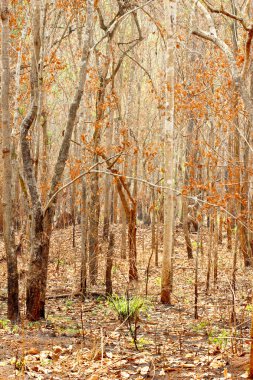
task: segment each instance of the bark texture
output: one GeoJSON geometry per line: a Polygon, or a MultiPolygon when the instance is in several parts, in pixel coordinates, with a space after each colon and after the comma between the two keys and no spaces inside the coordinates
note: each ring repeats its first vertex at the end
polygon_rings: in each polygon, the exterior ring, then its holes
{"type": "MultiPolygon", "coordinates": [[[[173,188],[173,173],[174,175],[173,152],[174,110],[174,61],[175,39],[176,16],[177,6],[177,1],[164,2],[165,14],[165,20],[167,28],[166,67],[166,104],[164,124],[164,184],[170,188],[173,188]]],[[[161,284],[161,302],[169,304],[171,303],[172,273],[172,262],[174,214],[174,195],[172,189],[167,189],[164,193],[164,223],[163,242],[164,246],[163,251],[161,284]]]]}
{"type": "Polygon", "coordinates": [[[1,80],[2,84],[1,94],[2,118],[2,143],[3,165],[3,197],[2,201],[3,209],[3,227],[4,239],[7,261],[8,289],[8,317],[11,321],[15,321],[19,319],[19,288],[18,279],[17,258],[15,246],[14,225],[13,201],[12,174],[11,139],[10,110],[9,103],[10,77],[9,50],[10,43],[9,40],[9,4],[8,0],[2,0],[1,7],[2,35],[1,33],[1,49],[2,53],[1,57],[2,63],[2,76],[1,80]]]}

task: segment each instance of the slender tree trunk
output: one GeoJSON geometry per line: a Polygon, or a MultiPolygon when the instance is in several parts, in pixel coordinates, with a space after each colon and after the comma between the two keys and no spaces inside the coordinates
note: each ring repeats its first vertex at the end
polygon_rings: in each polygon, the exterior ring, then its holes
{"type": "MultiPolygon", "coordinates": [[[[156,250],[156,237],[157,239],[156,232],[156,222],[157,224],[156,217],[156,202],[155,193],[154,189],[151,189],[152,208],[151,226],[151,248],[152,258],[156,250]]],[[[155,260],[156,262],[156,257],[155,260]]]]}
{"type": "Polygon", "coordinates": [[[129,254],[129,279],[130,281],[139,279],[138,278],[137,265],[137,256],[136,237],[136,233],[137,229],[136,224],[137,208],[135,203],[130,211],[130,215],[128,223],[128,234],[129,254]]]}
{"type": "Polygon", "coordinates": [[[208,294],[210,287],[211,266],[212,262],[212,258],[213,242],[213,236],[214,222],[213,215],[210,216],[211,219],[209,227],[209,242],[208,251],[207,262],[207,266],[206,285],[206,294],[208,294]]]}
{"type": "Polygon", "coordinates": [[[188,226],[188,203],[185,197],[183,197],[182,205],[183,217],[183,229],[186,245],[188,257],[188,259],[192,259],[193,257],[193,253],[190,235],[189,228],[190,230],[191,226],[192,225],[188,226]]]}
{"type": "Polygon", "coordinates": [[[218,243],[221,244],[222,244],[223,238],[223,216],[221,212],[219,215],[219,224],[218,239],[218,243]]]}
{"type": "MultiPolygon", "coordinates": [[[[136,224],[137,208],[137,203],[131,195],[128,185],[123,177],[119,177],[115,177],[118,192],[123,206],[126,214],[128,225],[128,235],[129,257],[129,281],[138,280],[137,261],[136,233],[137,228],[136,224]],[[127,199],[126,197],[127,194],[127,199]]],[[[115,170],[111,170],[113,173],[118,174],[118,171],[114,169],[115,170]]]]}
{"type": "MultiPolygon", "coordinates": [[[[122,203],[120,211],[121,217],[121,257],[122,259],[126,259],[127,255],[127,238],[128,234],[127,231],[127,224],[128,222],[126,212],[123,204],[122,203]]],[[[123,169],[123,175],[128,175],[128,156],[126,156],[124,160],[123,169]]]]}
{"type": "Polygon", "coordinates": [[[112,273],[113,259],[114,247],[115,239],[114,234],[111,230],[110,232],[109,239],[109,244],[107,253],[106,264],[106,294],[108,295],[112,295],[112,273]]]}
{"type": "Polygon", "coordinates": [[[83,176],[82,179],[82,185],[81,206],[81,292],[83,297],[87,296],[86,295],[87,287],[87,244],[88,224],[88,220],[87,209],[88,211],[87,202],[87,186],[85,176],[83,176]]]}
{"type": "Polygon", "coordinates": [[[126,213],[122,204],[121,211],[121,222],[122,220],[121,229],[121,257],[122,259],[126,259],[127,255],[127,220],[126,213]]]}
{"type": "MultiPolygon", "coordinates": [[[[100,213],[99,174],[94,172],[91,176],[91,188],[90,211],[89,215],[90,217],[89,242],[89,269],[90,281],[93,286],[96,282],[98,273],[98,265],[99,243],[99,227],[100,213]]],[[[93,164],[97,164],[99,157],[97,151],[99,150],[99,146],[101,138],[101,132],[102,124],[104,117],[105,110],[104,105],[106,89],[107,82],[105,80],[108,72],[109,62],[110,62],[108,58],[106,62],[102,67],[98,67],[99,81],[99,86],[97,94],[96,103],[96,115],[95,130],[93,136],[93,147],[94,153],[93,160],[93,164]]]]}
{"type": "MultiPolygon", "coordinates": [[[[177,1],[173,0],[164,3],[165,13],[165,22],[168,29],[166,56],[166,108],[164,125],[164,184],[169,187],[173,187],[173,170],[174,166],[173,161],[173,142],[174,120],[174,61],[175,39],[176,16],[177,10],[177,1]]],[[[164,194],[164,234],[163,243],[164,247],[163,252],[162,273],[161,280],[161,303],[171,304],[172,275],[172,264],[173,242],[174,212],[174,195],[172,190],[167,189],[164,194]]]]}
{"type": "Polygon", "coordinates": [[[19,288],[18,279],[17,258],[15,246],[14,226],[13,207],[12,169],[11,146],[11,136],[10,113],[9,103],[10,87],[10,75],[9,52],[9,0],[2,0],[1,7],[1,18],[2,24],[1,45],[2,54],[1,58],[2,62],[2,87],[1,91],[2,95],[1,101],[2,111],[2,142],[3,164],[3,226],[4,238],[7,260],[8,292],[8,317],[11,321],[15,321],[19,319],[19,288]]]}
{"type": "MultiPolygon", "coordinates": [[[[91,188],[90,209],[89,214],[90,218],[89,231],[89,275],[91,284],[93,285],[96,283],[98,271],[98,264],[99,242],[99,219],[100,211],[99,188],[99,177],[98,173],[93,173],[91,177],[91,188]]],[[[99,156],[95,155],[93,163],[94,164],[98,162],[98,157],[99,156]]]]}
{"type": "Polygon", "coordinates": [[[217,212],[215,209],[214,218],[215,223],[214,226],[214,234],[213,253],[213,265],[214,285],[217,285],[218,277],[218,261],[219,257],[218,252],[218,242],[219,234],[218,225],[217,212]]]}
{"type": "MultiPolygon", "coordinates": [[[[183,228],[185,239],[188,257],[188,259],[192,259],[193,257],[193,253],[191,240],[188,223],[188,201],[187,197],[183,197],[182,202],[182,208],[183,224],[183,228]]],[[[185,161],[188,162],[190,158],[191,150],[191,145],[192,141],[193,133],[194,122],[192,116],[188,123],[187,128],[187,139],[186,144],[185,161]]],[[[187,166],[185,166],[184,181],[184,186],[188,187],[189,183],[189,170],[187,166]]]]}
{"type": "MultiPolygon", "coordinates": [[[[112,194],[111,190],[112,184],[111,180],[111,176],[107,175],[105,178],[105,191],[104,212],[103,233],[103,238],[104,240],[108,240],[109,236],[110,218],[110,214],[111,194],[112,194]]],[[[114,113],[112,109],[110,117],[111,119],[110,125],[107,129],[107,137],[106,139],[107,151],[110,155],[110,146],[112,141],[113,131],[114,117],[114,113]]]]}

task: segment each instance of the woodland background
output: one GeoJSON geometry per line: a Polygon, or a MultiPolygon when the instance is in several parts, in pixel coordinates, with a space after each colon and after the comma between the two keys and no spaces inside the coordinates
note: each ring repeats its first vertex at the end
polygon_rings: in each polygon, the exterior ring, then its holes
{"type": "Polygon", "coordinates": [[[3,379],[18,375],[25,378],[82,379],[116,378],[193,379],[253,378],[252,283],[253,248],[252,201],[252,182],[253,64],[252,60],[253,0],[205,1],[150,0],[145,2],[130,0],[1,0],[1,112],[0,225],[1,308],[0,332],[4,342],[0,349],[0,374],[3,367],[3,379]]]}

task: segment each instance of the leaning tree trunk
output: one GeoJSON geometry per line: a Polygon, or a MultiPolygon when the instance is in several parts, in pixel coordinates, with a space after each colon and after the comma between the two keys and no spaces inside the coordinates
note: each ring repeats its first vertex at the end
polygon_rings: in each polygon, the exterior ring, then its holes
{"type": "Polygon", "coordinates": [[[2,142],[3,164],[3,226],[4,238],[7,260],[8,290],[8,318],[12,321],[19,320],[19,288],[18,279],[17,258],[15,246],[13,206],[13,202],[12,195],[13,191],[12,186],[12,169],[11,146],[11,135],[10,116],[9,101],[10,79],[9,50],[9,4],[8,0],[2,0],[1,9],[2,31],[1,39],[2,61],[2,97],[1,101],[2,111],[2,142]]]}
{"type": "Polygon", "coordinates": [[[161,282],[161,302],[169,304],[171,303],[172,273],[173,232],[174,208],[173,192],[171,188],[173,185],[173,141],[174,119],[174,60],[175,38],[177,0],[173,0],[164,2],[165,14],[165,20],[168,31],[166,53],[166,106],[164,122],[164,184],[169,187],[164,193],[164,223],[163,242],[164,246],[163,251],[162,271],[161,282]]]}

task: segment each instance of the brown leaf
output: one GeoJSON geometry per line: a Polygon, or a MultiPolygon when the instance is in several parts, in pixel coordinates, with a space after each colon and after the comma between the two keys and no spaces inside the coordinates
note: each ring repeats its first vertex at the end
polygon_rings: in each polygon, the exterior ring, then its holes
{"type": "Polygon", "coordinates": [[[37,348],[33,347],[32,347],[25,353],[28,355],[36,355],[40,353],[40,352],[37,348]]]}

